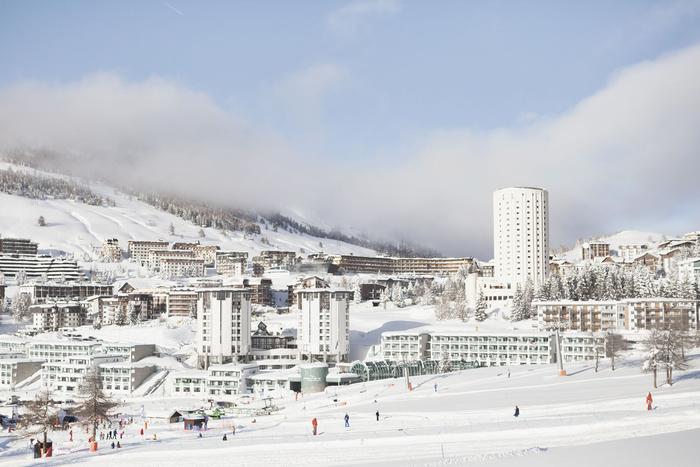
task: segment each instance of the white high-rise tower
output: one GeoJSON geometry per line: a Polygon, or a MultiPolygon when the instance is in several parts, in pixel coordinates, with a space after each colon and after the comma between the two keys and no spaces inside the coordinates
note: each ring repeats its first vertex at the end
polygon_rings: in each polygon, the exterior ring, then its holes
{"type": "Polygon", "coordinates": [[[530,278],[534,286],[540,285],[547,277],[549,266],[549,233],[548,192],[542,188],[520,187],[510,187],[494,192],[493,199],[495,275],[503,280],[522,285],[530,278]]]}

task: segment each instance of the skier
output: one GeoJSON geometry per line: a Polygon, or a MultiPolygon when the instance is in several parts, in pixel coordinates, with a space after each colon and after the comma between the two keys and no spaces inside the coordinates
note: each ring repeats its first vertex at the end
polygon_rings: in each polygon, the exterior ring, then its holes
{"type": "Polygon", "coordinates": [[[111,448],[114,449],[115,449],[115,444],[113,441],[111,444],[111,448]]]}
{"type": "Polygon", "coordinates": [[[311,425],[312,423],[313,434],[314,436],[317,435],[318,422],[316,418],[314,417],[312,420],[311,425]]]}
{"type": "Polygon", "coordinates": [[[653,399],[650,391],[646,397],[647,410],[652,410],[653,399]]]}
{"type": "Polygon", "coordinates": [[[117,435],[117,429],[114,429],[113,432],[113,438],[116,439],[117,435]]]}
{"type": "Polygon", "coordinates": [[[118,449],[121,448],[121,445],[119,441],[117,441],[117,445],[116,446],[118,449]]]}
{"type": "Polygon", "coordinates": [[[346,429],[348,427],[350,427],[349,420],[349,415],[346,413],[344,417],[345,425],[346,429]]]}
{"type": "Polygon", "coordinates": [[[73,433],[72,428],[69,432],[69,441],[72,442],[73,440],[73,433]]]}
{"type": "Polygon", "coordinates": [[[377,409],[375,416],[376,414],[376,421],[379,421],[380,414],[378,410],[377,409]]]}
{"type": "Polygon", "coordinates": [[[232,435],[235,435],[236,433],[236,427],[234,423],[232,426],[232,435]]]}
{"type": "Polygon", "coordinates": [[[508,368],[507,373],[508,380],[510,377],[510,371],[508,368]]]}
{"type": "Polygon", "coordinates": [[[140,434],[143,438],[144,433],[144,429],[142,427],[140,430],[140,434]]]}
{"type": "Polygon", "coordinates": [[[434,385],[434,392],[437,393],[438,391],[438,385],[436,382],[434,385]]]}
{"type": "Polygon", "coordinates": [[[520,413],[519,407],[516,404],[515,408],[514,417],[518,417],[520,413]]]}
{"type": "Polygon", "coordinates": [[[201,432],[199,432],[198,437],[198,438],[202,438],[203,437],[201,432]]]}
{"type": "Polygon", "coordinates": [[[224,433],[223,437],[223,441],[227,441],[227,437],[225,433],[224,433]]]}

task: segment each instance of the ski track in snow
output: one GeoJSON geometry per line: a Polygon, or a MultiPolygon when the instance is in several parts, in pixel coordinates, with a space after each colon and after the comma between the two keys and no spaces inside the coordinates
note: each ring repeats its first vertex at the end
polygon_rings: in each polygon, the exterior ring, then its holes
{"type": "Polygon", "coordinates": [[[93,231],[90,222],[83,216],[75,211],[72,211],[70,214],[81,223],[87,232],[98,241],[99,244],[101,244],[103,240],[100,236],[93,231]]]}

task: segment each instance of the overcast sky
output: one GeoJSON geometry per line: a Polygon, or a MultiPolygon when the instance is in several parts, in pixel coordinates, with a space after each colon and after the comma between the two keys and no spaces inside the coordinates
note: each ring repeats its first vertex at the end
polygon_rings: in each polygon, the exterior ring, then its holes
{"type": "Polygon", "coordinates": [[[49,148],[73,155],[86,168],[219,202],[294,212],[314,222],[384,237],[411,240],[452,255],[492,256],[491,192],[508,185],[538,185],[550,190],[552,245],[571,244],[578,238],[630,229],[676,234],[700,228],[700,1],[503,2],[363,0],[350,1],[204,2],[186,1],[52,2],[0,0],[0,150],[18,147],[49,148]]]}

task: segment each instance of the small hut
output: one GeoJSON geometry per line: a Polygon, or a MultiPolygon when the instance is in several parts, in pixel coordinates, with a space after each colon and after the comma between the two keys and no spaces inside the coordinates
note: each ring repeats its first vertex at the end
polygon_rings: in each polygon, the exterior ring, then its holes
{"type": "Polygon", "coordinates": [[[183,415],[182,420],[183,418],[184,428],[186,430],[193,430],[197,431],[201,430],[206,429],[207,423],[207,419],[206,415],[195,413],[191,414],[183,415]]]}

